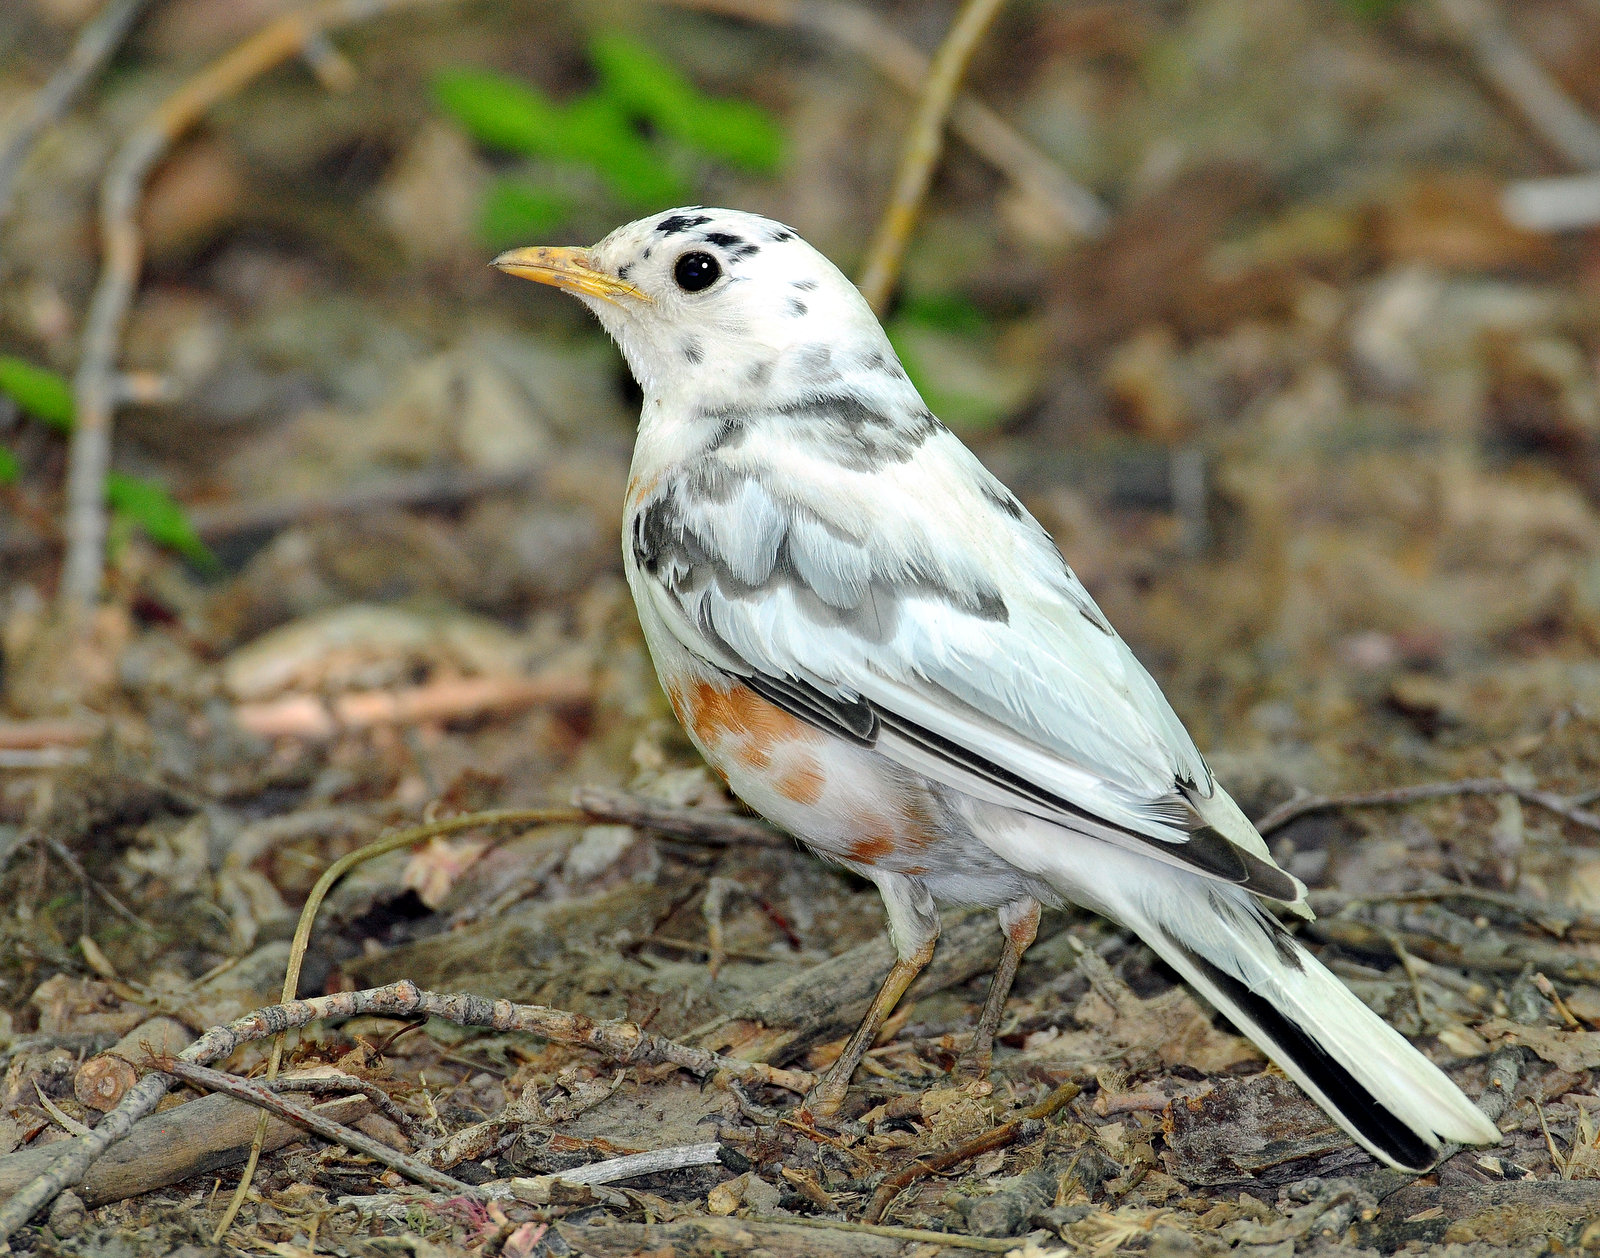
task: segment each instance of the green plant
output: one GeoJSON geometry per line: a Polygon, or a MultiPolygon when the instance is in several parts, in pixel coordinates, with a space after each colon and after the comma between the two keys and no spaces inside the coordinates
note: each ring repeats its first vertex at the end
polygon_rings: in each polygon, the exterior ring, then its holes
{"type": "MultiPolygon", "coordinates": [[[[699,155],[754,173],[771,173],[781,165],[785,143],[780,125],[754,103],[708,96],[650,49],[614,31],[597,36],[589,50],[599,78],[593,90],[561,103],[532,85],[487,69],[457,68],[439,73],[432,84],[435,103],[480,145],[509,154],[568,163],[594,173],[614,200],[635,211],[688,200],[690,188],[683,171],[687,155],[699,155]]],[[[505,176],[491,182],[479,215],[480,234],[491,247],[500,247],[552,231],[573,212],[569,195],[530,183],[525,177],[505,176]]]]}
{"type": "MultiPolygon", "coordinates": [[[[111,471],[106,480],[106,499],[113,512],[113,538],[124,536],[135,527],[159,545],[172,550],[200,566],[214,566],[217,560],[199,537],[181,506],[156,481],[111,471]]],[[[70,433],[74,423],[74,404],[70,383],[60,375],[16,357],[0,355],[0,392],[11,398],[21,410],[59,432],[70,433]]],[[[0,446],[0,484],[15,483],[22,471],[14,453],[0,446]]]]}

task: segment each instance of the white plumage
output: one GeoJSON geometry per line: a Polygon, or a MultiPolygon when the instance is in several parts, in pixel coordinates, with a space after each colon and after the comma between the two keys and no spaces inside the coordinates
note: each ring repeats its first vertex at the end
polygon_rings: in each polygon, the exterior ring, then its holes
{"type": "MultiPolygon", "coordinates": [[[[1304,915],[1304,887],[1274,864],[1265,843],[1215,778],[1158,687],[1113,630],[1045,532],[924,405],[859,293],[828,261],[779,223],[736,211],[684,208],[622,227],[591,250],[517,250],[496,260],[505,270],[575,291],[615,337],[645,394],[623,535],[626,571],[658,670],[691,736],[745,800],[824,854],[857,868],[883,891],[900,961],[856,1040],[893,1004],[938,934],[931,898],[1000,907],[1010,945],[979,1031],[982,1055],[1040,901],[1081,903],[1132,928],[1295,1078],[1364,1148],[1395,1165],[1426,1166],[1444,1141],[1491,1143],[1499,1133],[1447,1078],[1328,974],[1259,904],[1265,898],[1304,915]]],[[[821,1100],[837,1105],[853,1064],[854,1042],[821,1100]]]]}

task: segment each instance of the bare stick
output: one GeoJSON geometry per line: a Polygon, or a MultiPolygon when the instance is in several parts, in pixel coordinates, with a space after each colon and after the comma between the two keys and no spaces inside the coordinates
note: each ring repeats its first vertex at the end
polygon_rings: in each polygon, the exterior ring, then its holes
{"type": "Polygon", "coordinates": [[[149,0],[108,0],[98,14],[82,28],[66,61],[17,113],[14,129],[0,148],[0,225],[5,221],[12,207],[14,182],[30,151],[46,127],[64,115],[81,90],[94,78],[121,43],[149,0]]]}
{"type": "Polygon", "coordinates": [[[261,75],[299,54],[328,31],[383,14],[437,0],[319,0],[266,25],[185,83],[132,132],[112,159],[101,186],[102,269],[87,317],[74,389],[76,416],[69,463],[65,533],[67,551],[59,598],[64,623],[80,631],[101,591],[106,533],[105,478],[110,459],[112,415],[118,397],[116,360],[126,316],[141,272],[143,240],[136,217],[146,178],[175,141],[219,103],[261,75]]]}
{"type": "Polygon", "coordinates": [[[573,791],[572,802],[596,821],[618,823],[656,831],[694,842],[718,846],[741,843],[750,843],[767,846],[787,846],[791,841],[765,823],[753,818],[706,808],[676,808],[622,792],[595,787],[579,787],[573,791]]]}
{"type": "Polygon", "coordinates": [[[294,1123],[328,1140],[365,1155],[415,1181],[440,1190],[472,1195],[474,1190],[470,1186],[419,1160],[396,1150],[362,1133],[293,1103],[262,1084],[175,1058],[157,1059],[157,1067],[175,1078],[209,1091],[222,1093],[256,1106],[265,1112],[294,1123]]]}
{"type": "MultiPolygon", "coordinates": [[[[407,980],[384,987],[288,1002],[258,1010],[227,1025],[211,1029],[176,1057],[180,1061],[203,1065],[226,1059],[242,1045],[323,1019],[380,1016],[396,1018],[436,1017],[464,1026],[535,1035],[551,1041],[585,1047],[623,1064],[670,1064],[702,1076],[726,1075],[803,1094],[815,1081],[808,1072],[779,1069],[680,1044],[626,1021],[605,1021],[542,1006],[526,1006],[464,994],[440,994],[423,991],[407,980]]],[[[0,1241],[5,1240],[64,1189],[79,1182],[90,1165],[155,1107],[175,1080],[171,1074],[158,1071],[147,1074],[89,1134],[64,1146],[48,1170],[16,1193],[0,1210],[0,1241]]]]}
{"type": "Polygon", "coordinates": [[[1055,1113],[1079,1095],[1080,1087],[1070,1082],[1059,1086],[1043,1100],[1024,1110],[1014,1118],[975,1137],[931,1156],[919,1159],[884,1179],[874,1193],[862,1217],[867,1224],[877,1224],[895,1197],[919,1178],[938,1172],[995,1149],[1005,1147],[1021,1136],[1028,1124],[1036,1124],[1055,1113]]]}
{"type": "Polygon", "coordinates": [[[1600,814],[1586,810],[1570,799],[1545,791],[1519,786],[1498,778],[1481,778],[1447,782],[1426,783],[1382,790],[1325,796],[1309,795],[1287,801],[1273,809],[1256,823],[1257,831],[1264,836],[1303,816],[1314,813],[1352,807],[1400,806],[1441,798],[1464,796],[1514,796],[1522,802],[1544,809],[1585,828],[1600,830],[1600,814]]]}
{"type": "Polygon", "coordinates": [[[1600,126],[1575,104],[1548,72],[1512,35],[1489,0],[1435,0],[1435,6],[1456,38],[1466,49],[1485,78],[1523,117],[1542,141],[1572,166],[1586,170],[1600,169],[1600,126]]]}
{"type": "Polygon", "coordinates": [[[316,1094],[356,1092],[366,1097],[381,1114],[395,1124],[414,1145],[421,1146],[429,1137],[428,1131],[418,1119],[404,1110],[380,1084],[340,1071],[329,1068],[316,1074],[300,1074],[279,1078],[270,1085],[274,1092],[296,1091],[316,1094]]]}
{"type": "MultiPolygon", "coordinates": [[[[513,1194],[518,1195],[532,1186],[543,1186],[555,1180],[570,1184],[601,1185],[662,1172],[718,1163],[721,1146],[718,1142],[674,1147],[623,1156],[581,1166],[555,1174],[511,1180],[513,1194]]],[[[538,1188],[534,1187],[534,1195],[538,1195],[538,1188]]]]}
{"type": "Polygon", "coordinates": [[[943,151],[945,127],[959,87],[978,45],[999,11],[1004,0],[967,0],[935,57],[919,99],[916,116],[906,140],[890,201],[870,246],[859,285],[869,304],[880,317],[885,311],[932,175],[943,151]]]}
{"type": "MultiPolygon", "coordinates": [[[[1052,216],[1062,237],[1091,237],[1101,233],[1109,219],[1109,211],[1093,193],[1071,179],[1057,163],[1009,125],[1000,115],[969,93],[958,96],[950,115],[951,130],[978,156],[992,166],[1044,213],[1052,216]]],[[[748,21],[809,31],[862,57],[900,89],[915,97],[922,92],[930,74],[930,62],[920,50],[868,9],[836,0],[655,0],[659,3],[714,13],[748,21]]]]}

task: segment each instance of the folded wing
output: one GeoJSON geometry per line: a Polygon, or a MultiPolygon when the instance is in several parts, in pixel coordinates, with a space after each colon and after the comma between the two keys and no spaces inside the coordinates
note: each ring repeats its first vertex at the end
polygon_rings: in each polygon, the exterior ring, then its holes
{"type": "Polygon", "coordinates": [[[636,513],[628,543],[637,589],[682,645],[804,720],[879,751],[907,767],[969,794],[1191,868],[1278,900],[1296,901],[1304,889],[1274,865],[1259,837],[1216,786],[1202,757],[1155,684],[1110,626],[1039,526],[952,436],[941,429],[900,462],[862,476],[808,455],[804,444],[713,452],[689,475],[672,480],[636,513]],[[945,488],[936,505],[926,499],[929,486],[945,488]],[[781,457],[783,477],[765,474],[781,457]]]}

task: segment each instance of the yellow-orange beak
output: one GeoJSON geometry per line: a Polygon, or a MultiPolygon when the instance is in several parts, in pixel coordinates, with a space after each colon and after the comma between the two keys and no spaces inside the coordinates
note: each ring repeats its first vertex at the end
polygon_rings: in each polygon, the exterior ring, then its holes
{"type": "Polygon", "coordinates": [[[587,249],[573,247],[524,247],[510,250],[493,259],[491,265],[509,274],[576,293],[616,303],[619,297],[627,297],[642,301],[650,300],[645,293],[614,275],[598,269],[587,249]]]}

